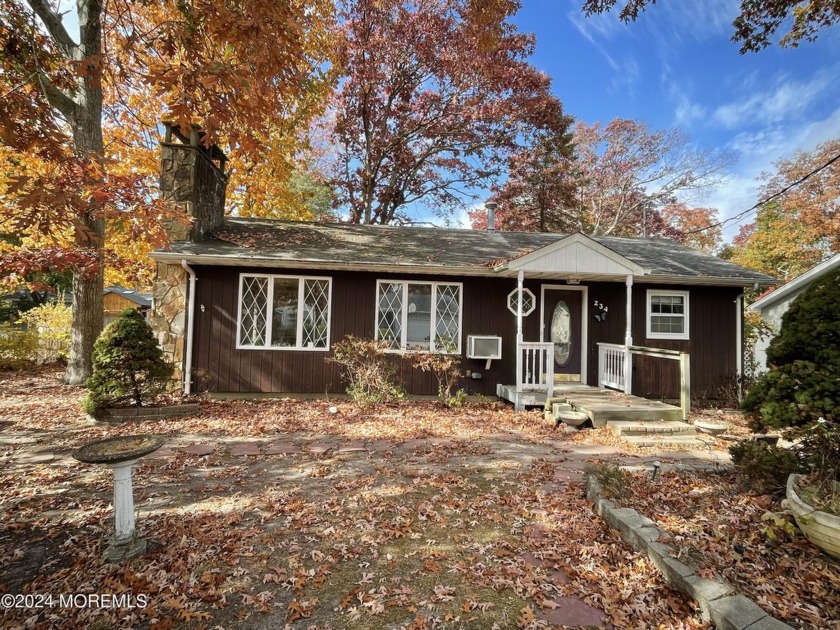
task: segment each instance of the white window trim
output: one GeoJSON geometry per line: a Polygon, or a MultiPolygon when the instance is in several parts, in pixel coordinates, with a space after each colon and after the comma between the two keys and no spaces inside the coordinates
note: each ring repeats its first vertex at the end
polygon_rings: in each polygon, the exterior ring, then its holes
{"type": "Polygon", "coordinates": [[[271,274],[249,273],[241,273],[239,279],[238,300],[236,326],[236,350],[302,351],[311,352],[329,352],[331,344],[331,339],[332,277],[271,274]],[[311,280],[326,281],[328,285],[328,290],[326,347],[302,347],[304,309],[299,306],[295,346],[271,346],[271,330],[274,284],[274,279],[291,279],[298,280],[298,304],[302,306],[304,297],[304,281],[311,280]],[[266,346],[250,345],[242,345],[241,339],[242,295],[245,278],[267,278],[268,285],[266,311],[266,346]]]}
{"type": "Polygon", "coordinates": [[[462,355],[463,319],[463,282],[434,282],[419,280],[377,280],[375,302],[375,319],[374,323],[375,339],[379,341],[380,289],[381,284],[402,284],[402,302],[400,328],[400,347],[395,349],[389,349],[384,352],[397,354],[424,353],[435,353],[457,355],[462,355]],[[430,310],[430,350],[406,349],[407,341],[408,308],[404,305],[408,303],[408,284],[419,285],[428,285],[432,287],[432,304],[430,310]],[[453,352],[441,352],[434,348],[434,340],[437,321],[437,296],[438,286],[455,286],[459,287],[458,318],[458,330],[457,349],[453,352]]]}
{"type": "Polygon", "coordinates": [[[689,340],[690,336],[690,323],[689,319],[690,307],[690,291],[685,291],[652,289],[648,289],[646,301],[646,338],[651,339],[689,340]],[[652,332],[651,327],[653,314],[651,305],[653,296],[681,296],[684,300],[684,333],[670,333],[652,332]]]}

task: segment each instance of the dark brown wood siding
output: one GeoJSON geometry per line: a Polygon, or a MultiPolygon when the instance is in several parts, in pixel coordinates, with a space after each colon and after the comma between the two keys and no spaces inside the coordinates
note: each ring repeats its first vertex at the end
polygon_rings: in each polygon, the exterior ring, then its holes
{"type": "MultiPolygon", "coordinates": [[[[458,281],[463,284],[462,343],[462,386],[471,394],[495,395],[496,383],[514,384],[516,318],[507,308],[507,296],[517,286],[514,279],[389,274],[196,266],[196,325],[194,335],[194,378],[197,388],[217,392],[344,393],[340,367],[328,360],[332,352],[310,351],[236,349],[239,275],[246,272],[332,277],[330,339],[333,344],[350,334],[367,339],[374,336],[377,280],[458,281]],[[497,335],[502,337],[502,360],[493,361],[488,371],[484,360],[467,359],[467,335],[497,335]],[[480,380],[465,376],[466,372],[481,374],[480,380]]],[[[691,352],[693,390],[708,388],[722,375],[735,373],[735,298],[739,290],[708,288],[691,288],[690,309],[691,339],[687,342],[645,340],[645,286],[634,287],[634,342],[639,345],[685,349],[691,352]]],[[[625,288],[623,282],[588,284],[588,307],[587,382],[597,384],[598,342],[623,343],[625,327],[625,288]],[[608,307],[607,317],[602,322],[595,321],[594,301],[608,307]]],[[[437,384],[433,376],[412,367],[410,356],[393,355],[390,359],[397,366],[399,378],[411,395],[436,395],[437,384]]],[[[650,367],[644,373],[637,367],[634,393],[671,397],[670,388],[679,382],[666,374],[671,366],[650,367]]],[[[536,310],[524,320],[525,341],[540,340],[541,285],[555,283],[527,280],[525,284],[539,300],[536,310]]]]}
{"type": "MultiPolygon", "coordinates": [[[[690,353],[691,396],[716,398],[716,392],[728,381],[735,378],[736,370],[736,300],[741,290],[737,288],[713,287],[686,287],[655,285],[635,285],[633,292],[633,336],[634,344],[648,347],[672,349],[690,353]],[[689,290],[689,340],[647,339],[647,293],[649,289],[689,290]]],[[[677,361],[650,357],[634,356],[633,394],[651,398],[679,399],[679,369],[677,361]]]]}

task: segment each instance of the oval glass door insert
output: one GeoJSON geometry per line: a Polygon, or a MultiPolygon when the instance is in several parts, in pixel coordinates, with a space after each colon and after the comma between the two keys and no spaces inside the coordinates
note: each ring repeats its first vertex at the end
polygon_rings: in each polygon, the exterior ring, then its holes
{"type": "Polygon", "coordinates": [[[563,367],[569,362],[572,354],[572,330],[571,313],[566,303],[562,300],[557,303],[554,309],[551,322],[551,340],[554,345],[554,358],[558,366],[563,367]]]}

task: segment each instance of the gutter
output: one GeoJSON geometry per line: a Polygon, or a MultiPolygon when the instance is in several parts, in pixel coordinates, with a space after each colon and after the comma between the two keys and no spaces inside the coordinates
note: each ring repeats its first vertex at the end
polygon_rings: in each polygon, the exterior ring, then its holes
{"type": "Polygon", "coordinates": [[[191,376],[192,365],[194,322],[195,286],[197,278],[195,272],[187,263],[186,259],[181,259],[181,265],[189,276],[188,292],[187,317],[187,336],[185,344],[184,375],[184,393],[189,396],[192,388],[192,374],[191,376]]]}

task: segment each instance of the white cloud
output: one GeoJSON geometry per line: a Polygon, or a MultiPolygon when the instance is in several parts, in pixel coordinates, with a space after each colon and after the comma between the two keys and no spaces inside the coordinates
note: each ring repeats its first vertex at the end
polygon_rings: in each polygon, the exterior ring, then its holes
{"type": "Polygon", "coordinates": [[[810,105],[817,101],[827,90],[835,88],[840,77],[840,67],[836,66],[819,71],[809,80],[801,81],[785,76],[778,77],[773,86],[763,91],[756,91],[741,99],[718,107],[713,114],[713,120],[727,129],[735,129],[746,125],[771,124],[797,119],[806,113],[810,105]]]}
{"type": "MultiPolygon", "coordinates": [[[[768,127],[758,131],[738,133],[726,146],[742,156],[737,170],[710,194],[709,205],[718,209],[722,218],[729,218],[750,208],[758,201],[759,178],[763,172],[773,172],[775,162],[793,157],[797,151],[812,151],[817,145],[840,136],[840,106],[825,117],[785,127],[780,125],[768,127]]],[[[754,217],[752,213],[737,223],[728,224],[724,236],[729,239],[736,235],[741,225],[751,222],[754,217]]]]}

